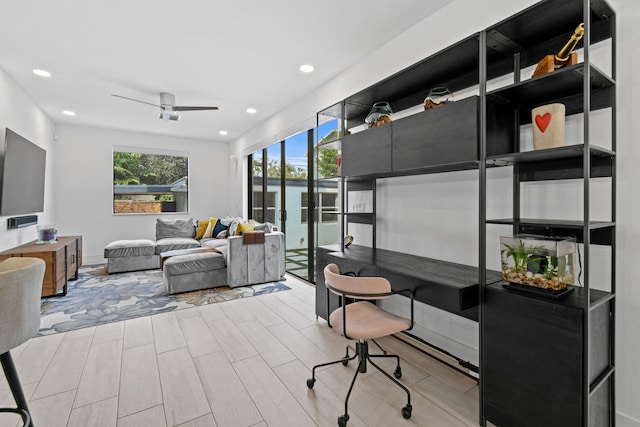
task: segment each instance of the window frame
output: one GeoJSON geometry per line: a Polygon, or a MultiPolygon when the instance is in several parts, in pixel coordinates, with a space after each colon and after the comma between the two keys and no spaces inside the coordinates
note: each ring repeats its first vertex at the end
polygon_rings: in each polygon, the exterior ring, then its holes
{"type": "MultiPolygon", "coordinates": [[[[115,216],[142,215],[186,214],[190,213],[191,190],[189,185],[190,179],[190,157],[189,152],[141,147],[125,146],[115,145],[112,147],[111,158],[111,214],[115,216]],[[135,200],[136,195],[140,201],[155,202],[145,211],[130,211],[124,212],[116,210],[116,200],[126,200],[128,199],[117,198],[115,176],[114,170],[116,153],[126,153],[161,156],[166,156],[184,158],[186,161],[186,175],[183,182],[177,185],[185,187],[184,191],[177,191],[155,192],[140,188],[136,192],[128,193],[121,193],[121,195],[128,195],[135,198],[129,200],[135,200]],[[170,202],[175,202],[177,205],[173,210],[163,210],[163,200],[156,200],[155,197],[164,195],[172,192],[173,198],[170,202]],[[141,200],[153,195],[154,200],[141,200]],[[176,196],[182,193],[186,195],[183,197],[179,197],[176,201],[176,196]],[[178,210],[178,205],[184,206],[183,209],[178,210]],[[160,209],[158,210],[157,202],[159,202],[160,209]]],[[[152,184],[150,185],[168,186],[168,184],[152,184]]],[[[173,184],[182,180],[181,178],[171,183],[173,184]]],[[[171,205],[164,204],[165,209],[167,205],[171,209],[171,205]]],[[[147,184],[140,184],[141,187],[147,184]]]]}

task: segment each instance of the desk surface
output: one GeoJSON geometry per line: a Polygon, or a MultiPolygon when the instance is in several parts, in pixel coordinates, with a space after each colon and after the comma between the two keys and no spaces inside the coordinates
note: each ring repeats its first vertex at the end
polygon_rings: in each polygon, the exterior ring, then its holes
{"type": "MultiPolygon", "coordinates": [[[[343,253],[339,245],[322,246],[322,248],[329,251],[328,260],[340,264],[340,259],[346,262],[370,266],[375,266],[377,275],[388,278],[392,283],[393,289],[407,287],[415,290],[415,299],[456,314],[476,320],[479,297],[479,271],[477,267],[387,250],[354,245],[347,247],[343,253]]],[[[502,279],[499,271],[487,270],[487,283],[493,283],[502,279]]]]}

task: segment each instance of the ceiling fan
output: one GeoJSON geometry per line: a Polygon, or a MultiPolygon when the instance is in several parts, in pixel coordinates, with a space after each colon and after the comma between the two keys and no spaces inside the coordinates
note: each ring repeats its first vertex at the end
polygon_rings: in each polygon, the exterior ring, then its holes
{"type": "Polygon", "coordinates": [[[112,96],[149,105],[161,108],[158,117],[164,121],[170,121],[168,120],[176,121],[180,119],[180,115],[176,112],[185,111],[218,110],[218,107],[212,106],[209,107],[205,106],[179,106],[175,105],[175,95],[170,93],[162,92],[160,95],[160,103],[159,105],[123,96],[115,94],[112,94],[112,96]]]}

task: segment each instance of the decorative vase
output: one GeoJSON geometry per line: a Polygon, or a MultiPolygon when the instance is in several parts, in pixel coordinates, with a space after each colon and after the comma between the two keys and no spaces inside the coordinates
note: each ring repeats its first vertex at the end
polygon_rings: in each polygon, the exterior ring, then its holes
{"type": "Polygon", "coordinates": [[[370,112],[365,119],[365,123],[367,123],[368,127],[372,127],[379,126],[383,124],[388,123],[392,121],[392,116],[393,112],[388,102],[376,102],[373,106],[370,112]]]}
{"type": "Polygon", "coordinates": [[[424,101],[424,109],[426,110],[438,107],[453,102],[453,96],[447,87],[436,87],[431,89],[424,101]]]}
{"type": "Polygon", "coordinates": [[[53,243],[57,242],[56,237],[57,231],[55,226],[51,225],[37,225],[37,235],[38,239],[37,243],[40,244],[53,243]]]}
{"type": "Polygon", "coordinates": [[[561,103],[555,103],[537,107],[532,110],[532,124],[534,149],[537,150],[564,146],[565,122],[565,105],[561,103]]]}

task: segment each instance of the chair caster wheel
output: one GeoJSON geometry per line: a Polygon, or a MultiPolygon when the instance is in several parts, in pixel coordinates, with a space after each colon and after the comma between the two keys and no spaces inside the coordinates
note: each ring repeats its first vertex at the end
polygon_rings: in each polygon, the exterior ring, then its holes
{"type": "Polygon", "coordinates": [[[341,427],[346,427],[347,423],[347,422],[349,419],[349,415],[343,415],[338,418],[338,426],[341,427]]]}
{"type": "Polygon", "coordinates": [[[406,406],[402,408],[402,414],[403,418],[408,419],[411,417],[412,411],[412,406],[409,404],[406,405],[406,406]]]}
{"type": "Polygon", "coordinates": [[[307,378],[307,383],[306,383],[308,388],[311,389],[312,389],[314,385],[316,380],[313,378],[309,378],[308,380],[307,378]]]}
{"type": "Polygon", "coordinates": [[[400,367],[398,366],[394,372],[394,376],[396,379],[400,379],[402,376],[402,372],[400,367]]]}

